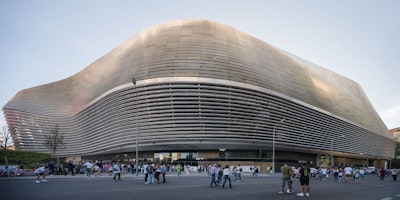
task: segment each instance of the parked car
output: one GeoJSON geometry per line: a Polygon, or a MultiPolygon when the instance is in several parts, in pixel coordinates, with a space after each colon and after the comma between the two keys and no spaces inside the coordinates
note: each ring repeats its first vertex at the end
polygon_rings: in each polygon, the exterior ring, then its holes
{"type": "Polygon", "coordinates": [[[377,173],[376,170],[378,170],[374,167],[370,166],[366,168],[366,174],[376,174],[377,173]]]}

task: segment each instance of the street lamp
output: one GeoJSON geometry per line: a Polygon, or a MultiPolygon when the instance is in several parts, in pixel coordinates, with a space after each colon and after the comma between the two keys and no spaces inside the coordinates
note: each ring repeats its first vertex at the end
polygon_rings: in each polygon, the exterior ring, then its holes
{"type": "Polygon", "coordinates": [[[283,119],[282,119],[274,126],[273,131],[273,148],[272,163],[272,174],[276,173],[275,172],[275,131],[277,126],[281,123],[285,121],[284,117],[283,119]]]}
{"type": "Polygon", "coordinates": [[[138,127],[139,123],[138,112],[138,104],[136,88],[136,80],[133,76],[132,78],[132,82],[134,85],[135,94],[136,106],[136,164],[135,162],[136,168],[135,166],[136,170],[136,176],[138,176],[138,170],[139,172],[138,167],[139,166],[138,163],[138,134],[139,129],[138,127]]]}
{"type": "Polygon", "coordinates": [[[330,158],[330,167],[332,168],[334,166],[333,155],[333,138],[331,138],[331,142],[330,153],[331,153],[330,158]]]}

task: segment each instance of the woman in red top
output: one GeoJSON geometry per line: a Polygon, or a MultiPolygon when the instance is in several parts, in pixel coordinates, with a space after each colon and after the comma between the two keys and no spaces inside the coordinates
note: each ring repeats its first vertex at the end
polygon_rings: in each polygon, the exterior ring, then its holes
{"type": "Polygon", "coordinates": [[[386,173],[386,170],[383,168],[382,167],[379,171],[380,175],[380,181],[383,181],[386,173]]]}

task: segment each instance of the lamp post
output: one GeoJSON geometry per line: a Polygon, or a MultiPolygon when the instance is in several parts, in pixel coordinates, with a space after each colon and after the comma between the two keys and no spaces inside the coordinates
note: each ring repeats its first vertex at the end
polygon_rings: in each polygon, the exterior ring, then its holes
{"type": "Polygon", "coordinates": [[[330,167],[332,168],[334,166],[333,155],[333,137],[331,140],[330,155],[331,153],[330,158],[330,167]]]}
{"type": "Polygon", "coordinates": [[[135,94],[136,106],[136,157],[135,161],[137,162],[135,162],[136,168],[135,166],[136,170],[136,176],[138,176],[138,165],[139,167],[138,162],[138,132],[139,128],[138,127],[139,123],[138,114],[138,104],[136,88],[136,80],[133,76],[132,78],[132,82],[134,85],[135,94]]]}
{"type": "Polygon", "coordinates": [[[281,123],[285,121],[284,117],[283,119],[282,119],[274,126],[273,133],[273,148],[272,163],[272,174],[276,173],[275,172],[275,135],[276,127],[281,123]]]}

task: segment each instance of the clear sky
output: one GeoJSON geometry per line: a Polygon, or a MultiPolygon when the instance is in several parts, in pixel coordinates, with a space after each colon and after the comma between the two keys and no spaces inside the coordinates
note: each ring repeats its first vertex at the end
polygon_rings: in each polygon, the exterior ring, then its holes
{"type": "MultiPolygon", "coordinates": [[[[177,19],[203,19],[216,21],[228,25],[258,38],[268,43],[360,83],[372,104],[389,129],[400,126],[400,0],[278,0],[177,0],[57,0],[0,0],[0,71],[1,77],[0,106],[3,107],[18,91],[67,78],[78,72],[141,30],[155,24],[177,19]]],[[[3,113],[0,117],[0,126],[6,125],[3,113]]]]}

